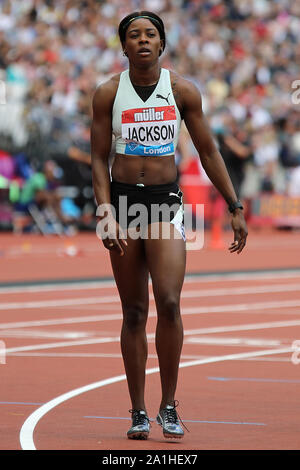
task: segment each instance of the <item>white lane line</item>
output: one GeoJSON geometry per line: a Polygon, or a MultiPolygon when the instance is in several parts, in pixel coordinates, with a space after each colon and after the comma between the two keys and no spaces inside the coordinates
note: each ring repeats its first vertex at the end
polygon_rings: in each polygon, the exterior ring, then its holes
{"type": "Polygon", "coordinates": [[[0,294],[11,294],[16,293],[20,294],[25,293],[34,293],[49,292],[81,290],[88,290],[108,288],[116,288],[116,285],[114,281],[108,280],[107,281],[103,280],[103,281],[80,282],[66,283],[57,284],[53,283],[31,286],[14,286],[0,287],[0,294]]]}
{"type": "MultiPolygon", "coordinates": [[[[10,355],[11,353],[49,349],[60,348],[74,346],[79,346],[117,342],[120,342],[120,336],[110,337],[81,340],[71,340],[63,342],[47,343],[8,348],[5,351],[6,355],[10,355]]],[[[249,346],[256,347],[261,346],[276,347],[282,344],[279,340],[261,340],[238,338],[215,338],[209,337],[201,338],[193,337],[184,340],[184,344],[200,344],[226,346],[249,346]]],[[[155,338],[155,334],[153,333],[147,335],[147,339],[150,341],[155,338]]],[[[186,333],[185,336],[189,336],[186,333]]]]}
{"type": "Polygon", "coordinates": [[[233,287],[221,288],[202,290],[183,290],[182,295],[183,298],[191,298],[217,296],[227,296],[251,294],[257,294],[287,292],[300,291],[300,283],[295,284],[279,284],[265,285],[245,287],[233,287]]]}
{"type": "MultiPolygon", "coordinates": [[[[255,272],[241,273],[239,272],[212,274],[203,275],[199,274],[186,275],[184,283],[194,283],[225,282],[236,281],[268,279],[300,279],[300,270],[281,270],[283,271],[263,272],[255,272]]],[[[55,283],[48,283],[39,285],[23,286],[10,286],[0,287],[0,294],[19,293],[25,293],[29,292],[33,293],[57,291],[98,289],[107,288],[116,288],[115,280],[109,280],[89,281],[67,282],[55,283]]],[[[151,278],[149,281],[151,285],[151,278]]]]}
{"type": "Polygon", "coordinates": [[[8,302],[0,304],[0,310],[26,309],[57,307],[65,306],[82,305],[99,304],[106,303],[121,302],[117,295],[112,296],[92,297],[83,297],[68,299],[45,300],[39,301],[17,302],[8,302]]]}
{"type": "Polygon", "coordinates": [[[245,331],[266,329],[275,328],[281,328],[295,326],[300,326],[300,320],[290,320],[286,321],[263,322],[247,324],[226,326],[212,327],[203,328],[197,329],[185,330],[185,334],[201,334],[220,333],[238,331],[245,331]]]}
{"type": "Polygon", "coordinates": [[[95,344],[117,342],[121,339],[118,335],[117,337],[110,337],[81,340],[67,341],[63,342],[47,343],[32,345],[8,348],[5,349],[5,354],[9,354],[13,352],[28,351],[47,349],[57,348],[62,347],[77,346],[95,344]]]}
{"type": "MultiPolygon", "coordinates": [[[[116,302],[120,304],[120,300],[118,296],[105,296],[103,297],[97,297],[65,299],[40,301],[22,302],[9,302],[0,304],[0,310],[25,309],[43,308],[68,306],[87,305],[91,305],[116,302]]],[[[277,308],[293,306],[297,307],[300,306],[300,299],[292,299],[294,300],[270,301],[262,302],[224,305],[224,308],[231,310],[232,309],[244,310],[248,308],[257,308],[257,306],[262,306],[262,308],[277,308]]],[[[217,311],[215,312],[222,311],[222,306],[209,306],[205,307],[201,307],[196,313],[203,313],[217,311]]],[[[194,309],[193,307],[189,309],[186,306],[183,310],[187,312],[194,309]]],[[[194,297],[200,297],[202,296],[195,293],[194,297]]]]}
{"type": "MultiPolygon", "coordinates": [[[[75,353],[77,352],[71,353],[36,353],[12,353],[11,355],[15,357],[53,357],[74,358],[72,357],[81,358],[111,358],[122,359],[122,353],[75,353]]],[[[182,360],[187,359],[202,359],[208,357],[212,357],[207,355],[187,354],[183,354],[181,357],[182,360]]],[[[148,354],[148,359],[158,359],[157,354],[148,354]]]]}
{"type": "Polygon", "coordinates": [[[27,329],[17,329],[1,330],[1,338],[7,337],[22,338],[43,338],[66,339],[74,339],[85,338],[95,336],[95,334],[91,332],[73,331],[57,331],[39,330],[37,329],[33,330],[25,328],[27,329]]]}
{"type": "MultiPolygon", "coordinates": [[[[118,320],[122,319],[122,314],[109,314],[107,315],[99,315],[75,317],[71,317],[54,319],[18,322],[13,322],[0,324],[0,329],[10,329],[39,326],[48,326],[68,324],[75,324],[93,322],[98,322],[110,320],[118,320]]],[[[204,328],[189,330],[185,330],[186,332],[191,331],[195,332],[195,334],[200,334],[221,332],[232,331],[240,331],[250,329],[255,329],[268,328],[272,325],[272,328],[290,326],[300,326],[300,320],[289,320],[287,321],[280,321],[237,325],[235,326],[225,326],[204,328]]],[[[155,315],[155,314],[150,312],[150,317],[155,315]]],[[[185,314],[183,310],[182,314],[185,314]]]]}
{"type": "MultiPolygon", "coordinates": [[[[22,450],[36,450],[33,438],[33,434],[36,426],[42,417],[54,408],[62,403],[87,392],[109,385],[126,380],[126,375],[123,374],[83,386],[63,394],[51,400],[40,407],[36,410],[26,419],[21,428],[19,437],[22,450]]],[[[281,348],[283,349],[271,350],[267,350],[250,352],[220,356],[184,362],[179,364],[179,368],[184,368],[198,365],[218,362],[230,360],[236,360],[259,356],[292,352],[292,348],[281,348]]],[[[145,371],[147,375],[159,372],[159,366],[145,371]]]]}
{"type": "MultiPolygon", "coordinates": [[[[201,290],[183,290],[181,295],[182,299],[187,298],[216,297],[220,297],[238,295],[255,294],[291,292],[300,292],[300,283],[298,284],[266,285],[261,286],[239,287],[222,288],[201,290]]],[[[68,299],[62,299],[19,302],[10,302],[0,303],[0,310],[23,309],[43,308],[80,305],[121,303],[118,295],[108,295],[110,296],[92,297],[83,297],[68,299]]],[[[152,301],[154,298],[153,294],[149,294],[152,301]]]]}
{"type": "MultiPolygon", "coordinates": [[[[285,321],[262,323],[238,325],[208,328],[184,330],[184,337],[202,334],[219,333],[237,331],[243,331],[276,328],[291,327],[300,325],[300,320],[296,321],[293,320],[289,321],[285,321]]],[[[82,340],[67,341],[63,342],[47,343],[7,348],[5,352],[8,355],[12,353],[55,348],[63,347],[87,345],[114,342],[119,342],[120,338],[119,336],[115,336],[111,337],[93,338],[82,340]]],[[[148,340],[155,338],[155,333],[150,333],[146,335],[148,340]]]]}
{"type": "MultiPolygon", "coordinates": [[[[34,352],[30,353],[25,352],[23,353],[11,353],[11,356],[18,357],[43,357],[78,358],[109,358],[122,359],[121,353],[58,353],[38,353],[34,352]]],[[[237,359],[241,361],[272,362],[282,362],[291,363],[291,357],[285,357],[277,358],[269,357],[257,358],[253,358],[237,359]]],[[[180,359],[201,359],[206,358],[212,356],[204,355],[193,355],[183,354],[180,359]]],[[[149,354],[148,357],[150,359],[157,359],[157,354],[149,354]]]]}
{"type": "MultiPolygon", "coordinates": [[[[184,342],[191,344],[203,344],[229,346],[239,346],[270,347],[277,347],[285,343],[281,341],[274,339],[271,340],[262,338],[258,339],[239,337],[230,337],[192,336],[188,338],[185,338],[184,342]]],[[[72,340],[95,337],[94,333],[80,332],[69,332],[59,333],[22,330],[14,330],[10,332],[1,333],[1,338],[9,337],[18,338],[36,338],[38,339],[45,338],[72,340]]],[[[154,340],[154,334],[147,334],[148,340],[154,340]]],[[[117,337],[116,341],[121,338],[117,337]]],[[[194,332],[189,334],[195,334],[194,332]]],[[[184,335],[188,337],[188,334],[184,335]]]]}
{"type": "Polygon", "coordinates": [[[192,307],[188,308],[183,308],[182,311],[184,315],[202,314],[215,313],[224,313],[228,312],[232,313],[245,311],[249,313],[252,311],[257,310],[281,309],[285,307],[300,307],[300,299],[296,299],[294,300],[275,301],[257,302],[253,303],[231,304],[222,305],[214,306],[207,306],[195,308],[192,307]]]}
{"type": "Polygon", "coordinates": [[[271,358],[265,357],[263,358],[247,358],[243,360],[247,361],[251,361],[264,362],[285,362],[291,364],[291,357],[285,357],[277,358],[269,357],[271,358]]]}
{"type": "Polygon", "coordinates": [[[4,323],[0,324],[0,329],[10,329],[27,327],[42,326],[51,326],[56,325],[84,323],[95,322],[107,321],[114,320],[118,320],[122,319],[122,314],[107,314],[105,315],[94,315],[75,317],[70,317],[53,319],[41,320],[35,320],[29,321],[4,323]]]}
{"type": "Polygon", "coordinates": [[[282,341],[278,340],[262,339],[251,338],[221,337],[212,337],[208,336],[200,337],[192,337],[185,339],[185,343],[192,344],[199,344],[221,346],[235,346],[266,347],[278,347],[283,345],[282,341]]]}

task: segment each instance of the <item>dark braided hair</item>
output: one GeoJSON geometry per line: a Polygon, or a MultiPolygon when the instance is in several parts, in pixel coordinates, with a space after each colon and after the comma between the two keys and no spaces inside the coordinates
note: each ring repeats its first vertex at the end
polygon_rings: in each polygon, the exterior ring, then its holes
{"type": "Polygon", "coordinates": [[[122,44],[124,44],[127,30],[132,21],[139,18],[145,18],[152,22],[152,24],[156,27],[159,32],[160,37],[163,43],[163,51],[165,48],[165,42],[166,44],[165,35],[164,24],[162,20],[159,16],[152,12],[146,11],[140,11],[138,12],[134,12],[130,14],[123,18],[119,25],[118,31],[120,40],[122,44]]]}

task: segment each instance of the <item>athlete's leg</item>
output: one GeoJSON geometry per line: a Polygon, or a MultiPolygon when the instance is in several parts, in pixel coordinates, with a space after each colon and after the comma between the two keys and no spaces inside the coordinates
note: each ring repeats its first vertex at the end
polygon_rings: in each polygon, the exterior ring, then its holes
{"type": "Polygon", "coordinates": [[[145,329],[147,320],[149,302],[148,285],[149,273],[146,264],[143,242],[141,239],[134,240],[128,237],[127,240],[128,245],[124,251],[124,255],[120,256],[116,253],[110,252],[112,266],[114,275],[122,304],[123,316],[123,320],[121,334],[121,349],[127,378],[128,386],[132,404],[132,408],[138,410],[146,410],[144,399],[145,379],[145,371],[147,356],[147,342],[145,329]]]}
{"type": "Polygon", "coordinates": [[[150,237],[145,241],[146,255],[152,281],[158,317],[156,332],[156,347],[159,361],[162,391],[162,397],[160,409],[164,408],[168,404],[172,404],[174,401],[178,375],[178,368],[183,341],[183,327],[180,312],[180,296],[185,274],[186,256],[185,242],[181,237],[175,236],[176,230],[172,224],[169,224],[170,235],[169,239],[154,239],[150,237]]]}

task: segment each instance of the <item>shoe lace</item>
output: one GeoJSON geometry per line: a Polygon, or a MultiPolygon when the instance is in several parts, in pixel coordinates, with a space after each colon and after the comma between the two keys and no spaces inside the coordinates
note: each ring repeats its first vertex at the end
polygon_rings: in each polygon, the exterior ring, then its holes
{"type": "Polygon", "coordinates": [[[147,415],[148,414],[144,414],[144,410],[138,410],[130,409],[129,411],[132,415],[133,425],[135,426],[144,424],[145,420],[149,422],[150,424],[150,421],[147,415]],[[143,413],[140,412],[142,411],[143,413]]]}
{"type": "Polygon", "coordinates": [[[172,408],[165,408],[164,411],[164,415],[166,422],[173,424],[178,424],[178,418],[185,429],[189,432],[190,432],[183,422],[181,418],[175,408],[178,407],[179,403],[177,400],[175,400],[172,408]]]}

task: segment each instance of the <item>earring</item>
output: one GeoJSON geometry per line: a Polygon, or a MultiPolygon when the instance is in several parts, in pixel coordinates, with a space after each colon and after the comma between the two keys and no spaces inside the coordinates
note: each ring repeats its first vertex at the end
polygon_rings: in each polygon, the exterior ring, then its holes
{"type": "Polygon", "coordinates": [[[126,56],[127,58],[127,54],[126,51],[123,51],[123,56],[126,56]]]}

